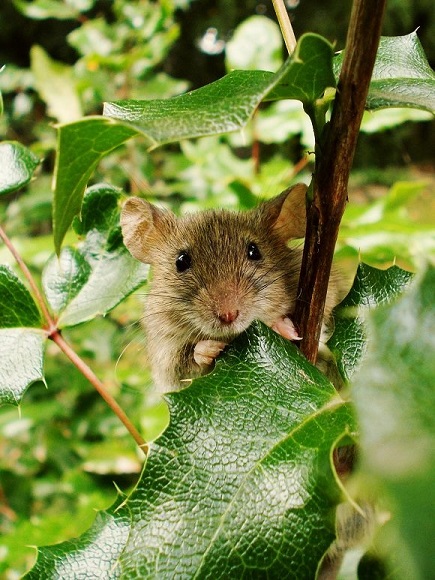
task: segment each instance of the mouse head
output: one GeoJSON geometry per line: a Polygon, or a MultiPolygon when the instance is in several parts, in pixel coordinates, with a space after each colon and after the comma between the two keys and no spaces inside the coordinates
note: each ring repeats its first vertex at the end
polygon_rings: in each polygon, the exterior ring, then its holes
{"type": "MultiPolygon", "coordinates": [[[[124,204],[121,215],[121,224],[124,243],[131,254],[137,259],[145,263],[156,264],[161,258],[163,249],[178,230],[183,218],[177,218],[172,212],[157,207],[139,197],[131,197],[124,204]]],[[[306,193],[307,187],[303,184],[298,184],[286,190],[276,197],[261,204],[256,208],[245,213],[246,221],[252,220],[287,243],[291,239],[304,237],[306,226],[306,193]]],[[[206,215],[212,212],[202,212],[206,215]]]]}
{"type": "Polygon", "coordinates": [[[172,312],[173,324],[182,325],[211,338],[231,338],[247,328],[255,317],[269,325],[279,316],[290,312],[297,283],[300,265],[299,255],[288,248],[287,243],[290,239],[303,237],[305,233],[305,203],[306,185],[300,184],[244,213],[221,210],[210,210],[179,217],[138,198],[130,198],[123,207],[121,221],[124,243],[134,257],[153,266],[153,289],[155,310],[172,312]]]}

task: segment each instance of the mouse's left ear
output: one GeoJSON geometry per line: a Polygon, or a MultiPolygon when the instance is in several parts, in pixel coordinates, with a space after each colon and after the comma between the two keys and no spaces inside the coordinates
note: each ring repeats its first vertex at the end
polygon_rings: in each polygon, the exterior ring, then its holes
{"type": "Polygon", "coordinates": [[[286,241],[293,238],[304,238],[306,229],[306,197],[307,185],[300,183],[286,190],[276,197],[264,203],[263,208],[270,223],[273,229],[286,241]]]}

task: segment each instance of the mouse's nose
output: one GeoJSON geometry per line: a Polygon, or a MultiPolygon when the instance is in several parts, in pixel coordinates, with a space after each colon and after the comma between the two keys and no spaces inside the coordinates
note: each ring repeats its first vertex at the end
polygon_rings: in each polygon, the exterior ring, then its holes
{"type": "Polygon", "coordinates": [[[230,324],[236,320],[239,314],[239,310],[229,310],[218,314],[218,317],[221,322],[225,324],[230,324]]]}

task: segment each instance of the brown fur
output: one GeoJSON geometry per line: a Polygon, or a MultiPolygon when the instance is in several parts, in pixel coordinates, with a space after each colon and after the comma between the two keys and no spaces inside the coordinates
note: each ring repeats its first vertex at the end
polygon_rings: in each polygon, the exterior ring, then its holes
{"type": "MultiPolygon", "coordinates": [[[[135,258],[152,265],[153,279],[146,302],[144,321],[148,344],[148,354],[156,386],[163,391],[178,389],[181,380],[197,376],[204,371],[194,362],[193,351],[198,341],[209,340],[228,342],[244,331],[255,318],[270,326],[280,317],[292,314],[294,308],[301,261],[301,249],[289,249],[287,243],[290,239],[303,236],[305,231],[305,186],[300,184],[250,211],[236,212],[221,210],[204,211],[178,218],[170,212],[158,208],[138,198],[130,198],[123,207],[121,222],[125,244],[135,258]],[[176,270],[176,260],[181,251],[187,251],[191,258],[191,267],[183,273],[176,270]],[[262,259],[255,261],[247,259],[247,245],[253,241],[261,251],[262,259]],[[224,312],[238,312],[237,318],[230,324],[223,324],[219,317],[224,312]]],[[[336,299],[331,294],[327,307],[327,317],[336,299]]]]}

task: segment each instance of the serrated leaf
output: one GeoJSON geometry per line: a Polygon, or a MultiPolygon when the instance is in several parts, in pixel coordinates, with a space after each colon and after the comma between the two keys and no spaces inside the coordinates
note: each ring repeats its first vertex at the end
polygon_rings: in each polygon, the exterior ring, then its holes
{"type": "Polygon", "coordinates": [[[37,307],[32,297],[27,289],[8,266],[0,265],[0,328],[33,327],[39,328],[42,323],[41,316],[37,307]]]}
{"type": "Polygon", "coordinates": [[[167,99],[144,101],[129,100],[105,104],[104,117],[91,117],[59,128],[56,169],[53,225],[56,252],[59,253],[62,240],[74,217],[79,214],[82,200],[82,193],[90,176],[101,158],[131,137],[140,133],[154,146],[184,139],[217,134],[242,129],[248,121],[261,101],[275,88],[279,92],[269,98],[300,98],[305,102],[318,99],[323,93],[326,87],[335,82],[332,72],[332,47],[326,40],[315,34],[302,35],[294,54],[276,74],[264,71],[234,71],[217,81],[187,94],[167,99]]]}
{"type": "Polygon", "coordinates": [[[423,580],[432,576],[435,554],[433,546],[427,539],[435,537],[435,505],[432,500],[435,471],[435,423],[434,416],[435,400],[433,384],[435,373],[435,268],[430,267],[425,273],[419,276],[404,295],[389,306],[377,309],[370,317],[371,340],[366,359],[356,377],[354,389],[354,396],[361,423],[363,459],[363,473],[368,472],[382,484],[393,510],[390,526],[396,529],[394,559],[400,563],[396,571],[398,578],[412,578],[423,580]]]}
{"type": "Polygon", "coordinates": [[[318,35],[309,33],[302,36],[297,45],[293,54],[276,74],[275,81],[265,100],[292,99],[300,100],[305,105],[315,106],[315,102],[323,96],[326,89],[336,86],[332,65],[333,55],[333,47],[327,40],[318,35]]]}
{"type": "Polygon", "coordinates": [[[22,396],[27,387],[32,383],[43,378],[42,366],[43,362],[43,351],[46,338],[46,334],[40,327],[42,322],[40,313],[30,293],[9,267],[0,264],[0,404],[19,404],[22,396]]]}
{"type": "Polygon", "coordinates": [[[248,577],[275,577],[287,573],[296,578],[314,578],[320,559],[334,537],[333,514],[339,495],[331,467],[331,449],[340,437],[353,430],[353,419],[348,405],[339,398],[333,387],[319,371],[307,363],[295,347],[262,325],[256,324],[232,344],[211,375],[195,381],[188,389],[168,395],[171,418],[169,428],[154,445],[141,480],[124,504],[131,512],[131,527],[122,552],[111,544],[116,538],[98,540],[95,533],[77,540],[72,551],[68,543],[41,550],[33,575],[44,573],[46,579],[80,574],[86,577],[100,574],[104,567],[105,578],[213,577],[217,579],[248,577]],[[99,569],[87,561],[88,554],[99,551],[106,556],[99,569]],[[111,562],[111,573],[106,566],[107,560],[111,562]]]}
{"type": "Polygon", "coordinates": [[[298,99],[305,103],[312,103],[324,94],[325,88],[336,85],[332,69],[332,46],[323,38],[314,34],[305,34],[300,39],[294,53],[276,74],[264,71],[233,71],[222,78],[204,87],[176,97],[152,101],[139,101],[129,100],[106,103],[103,115],[129,123],[153,140],[156,145],[178,140],[233,131],[242,129],[262,100],[291,99],[298,99]]]}
{"type": "Polygon", "coordinates": [[[53,256],[45,267],[42,279],[45,292],[50,305],[59,316],[59,327],[73,326],[91,319],[99,315],[104,315],[112,309],[123,299],[147,280],[149,266],[134,259],[124,248],[119,228],[119,205],[120,191],[108,185],[98,184],[88,189],[84,197],[81,220],[75,219],[75,231],[86,238],[77,249],[63,248],[59,258],[53,256]]]}
{"type": "Polygon", "coordinates": [[[9,141],[5,141],[0,144],[0,195],[12,192],[27,184],[31,179],[35,170],[39,163],[39,159],[29,150],[18,142],[9,141]]]}
{"type": "Polygon", "coordinates": [[[238,130],[244,126],[268,90],[274,77],[273,73],[258,71],[233,71],[222,78],[201,88],[173,98],[144,101],[129,100],[105,103],[103,114],[107,117],[131,124],[153,142],[154,146],[174,141],[238,130]]]}
{"type": "MultiPolygon", "coordinates": [[[[373,110],[388,107],[412,107],[435,113],[435,73],[430,67],[416,32],[408,35],[395,37],[381,37],[366,104],[366,109],[373,110]]],[[[343,52],[334,58],[334,68],[337,78],[341,67],[343,59],[343,52]]]]}
{"type": "Polygon", "coordinates": [[[121,196],[121,191],[111,186],[103,184],[97,184],[88,188],[83,200],[81,216],[74,221],[74,228],[77,234],[82,236],[94,230],[104,233],[108,233],[114,228],[119,225],[119,200],[121,196]]]}
{"type": "Polygon", "coordinates": [[[75,565],[76,561],[84,560],[86,564],[86,578],[118,578],[116,564],[127,540],[130,527],[130,521],[128,508],[116,507],[104,512],[99,512],[93,525],[89,530],[79,538],[71,541],[38,550],[38,559],[36,565],[25,577],[29,580],[68,578],[77,578],[80,571],[75,565]],[[68,558],[64,558],[66,552],[70,554],[68,558]]]}
{"type": "Polygon", "coordinates": [[[0,404],[11,404],[18,405],[25,391],[30,384],[38,380],[43,380],[43,361],[46,333],[42,330],[30,328],[1,328],[0,333],[0,404]]]}
{"type": "Polygon", "coordinates": [[[368,340],[365,323],[368,311],[376,306],[390,302],[403,292],[412,278],[412,274],[396,266],[391,267],[385,271],[360,263],[351,289],[344,299],[334,310],[334,319],[335,325],[334,332],[327,344],[334,355],[337,363],[338,370],[345,381],[349,380],[359,366],[367,349],[368,340]]]}
{"type": "Polygon", "coordinates": [[[57,155],[55,173],[55,192],[53,206],[53,233],[56,252],[58,255],[64,237],[74,217],[80,213],[84,189],[95,167],[102,157],[138,133],[133,128],[103,117],[90,117],[76,123],[60,126],[58,133],[57,155]]]}

